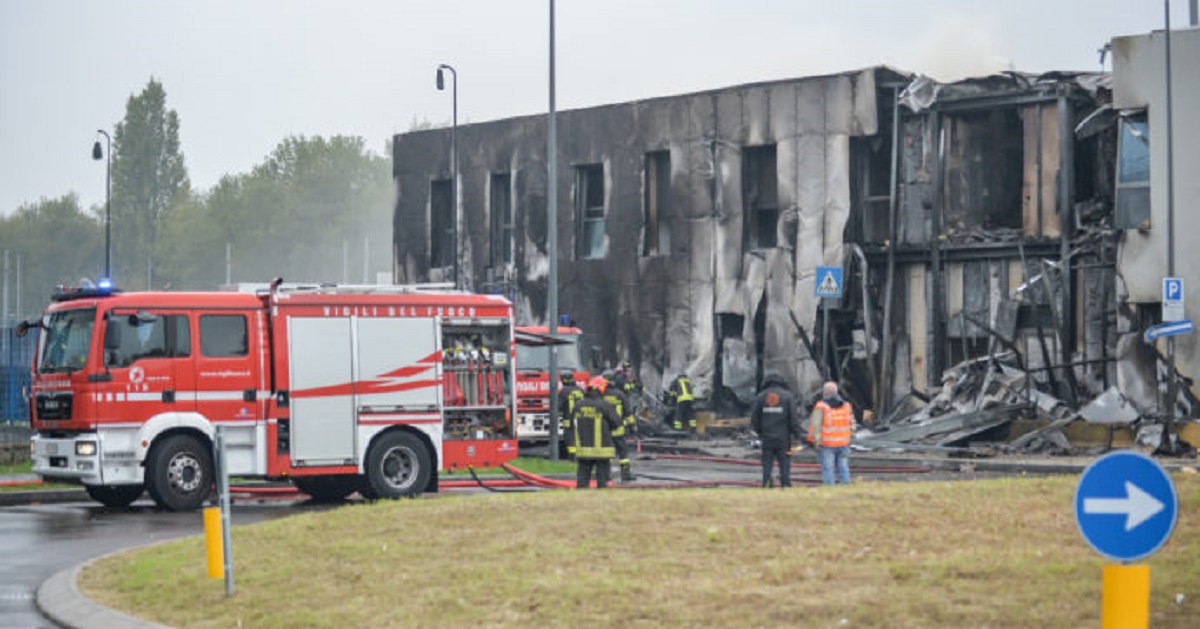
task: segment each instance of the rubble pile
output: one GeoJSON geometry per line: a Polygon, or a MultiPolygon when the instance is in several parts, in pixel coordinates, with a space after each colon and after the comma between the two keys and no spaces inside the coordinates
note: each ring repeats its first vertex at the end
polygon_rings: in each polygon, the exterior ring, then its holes
{"type": "MultiPolygon", "coordinates": [[[[1114,430],[1118,426],[1132,427],[1137,445],[1155,449],[1161,442],[1163,426],[1159,417],[1142,414],[1114,386],[1077,408],[1049,391],[1053,383],[1039,381],[1030,370],[1022,369],[1015,354],[1010,352],[966,361],[944,371],[940,392],[928,400],[912,392],[900,401],[892,411],[873,425],[858,431],[855,437],[855,447],[872,450],[935,451],[957,456],[978,457],[1015,453],[1061,455],[1091,454],[1111,448],[1114,430]],[[1108,441],[1103,445],[1073,445],[1064,429],[1078,421],[1108,426],[1108,441]],[[1024,430],[1014,429],[1016,420],[1026,420],[1019,423],[1024,430]]],[[[1195,454],[1195,449],[1177,438],[1173,454],[1195,454]]]]}

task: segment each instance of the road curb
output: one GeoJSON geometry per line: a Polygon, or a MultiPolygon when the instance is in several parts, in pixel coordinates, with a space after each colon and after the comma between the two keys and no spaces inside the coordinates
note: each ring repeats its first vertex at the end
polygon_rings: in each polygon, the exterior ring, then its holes
{"type": "Polygon", "coordinates": [[[65,490],[37,490],[0,492],[0,506],[8,506],[87,501],[92,500],[84,489],[67,489],[65,490]]]}
{"type": "Polygon", "coordinates": [[[77,579],[83,569],[94,562],[128,550],[123,549],[96,558],[54,574],[39,587],[36,594],[36,605],[43,614],[55,622],[67,628],[92,629],[167,629],[166,626],[144,621],[99,604],[86,596],[78,588],[77,579]]]}

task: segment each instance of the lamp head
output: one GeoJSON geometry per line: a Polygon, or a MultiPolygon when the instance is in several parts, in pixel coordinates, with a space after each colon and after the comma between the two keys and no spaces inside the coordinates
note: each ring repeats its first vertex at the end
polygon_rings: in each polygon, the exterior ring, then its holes
{"type": "Polygon", "coordinates": [[[92,156],[94,160],[101,160],[104,156],[102,147],[100,141],[96,140],[93,147],[92,152],[92,156]]]}
{"type": "Polygon", "coordinates": [[[437,69],[436,78],[436,86],[439,91],[444,89],[444,84],[443,69],[440,65],[437,69]]]}

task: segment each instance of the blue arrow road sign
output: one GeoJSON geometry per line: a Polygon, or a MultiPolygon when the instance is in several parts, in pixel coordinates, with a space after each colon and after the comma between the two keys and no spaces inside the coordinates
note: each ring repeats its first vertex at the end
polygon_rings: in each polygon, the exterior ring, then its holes
{"type": "Polygon", "coordinates": [[[1171,535],[1176,521],[1177,499],[1174,486],[1164,469],[1151,458],[1136,452],[1121,451],[1108,454],[1095,461],[1084,472],[1075,491],[1075,513],[1078,526],[1086,541],[1100,554],[1119,561],[1134,561],[1157,551],[1171,535]]]}
{"type": "Polygon", "coordinates": [[[1193,321],[1189,320],[1163,323],[1151,327],[1146,330],[1144,334],[1144,338],[1147,343],[1152,343],[1159,338],[1193,332],[1195,328],[1193,321]]]}

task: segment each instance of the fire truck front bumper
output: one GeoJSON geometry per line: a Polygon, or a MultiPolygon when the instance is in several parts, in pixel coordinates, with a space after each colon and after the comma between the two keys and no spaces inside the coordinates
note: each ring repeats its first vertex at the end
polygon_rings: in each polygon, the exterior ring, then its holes
{"type": "Polygon", "coordinates": [[[73,437],[52,438],[36,435],[31,438],[31,456],[33,463],[32,472],[47,480],[66,481],[75,481],[87,485],[103,485],[104,481],[100,454],[101,446],[99,437],[94,433],[87,433],[73,437]]]}
{"type": "Polygon", "coordinates": [[[516,431],[518,440],[523,441],[530,441],[545,440],[549,438],[549,413],[518,413],[516,431]]]}

